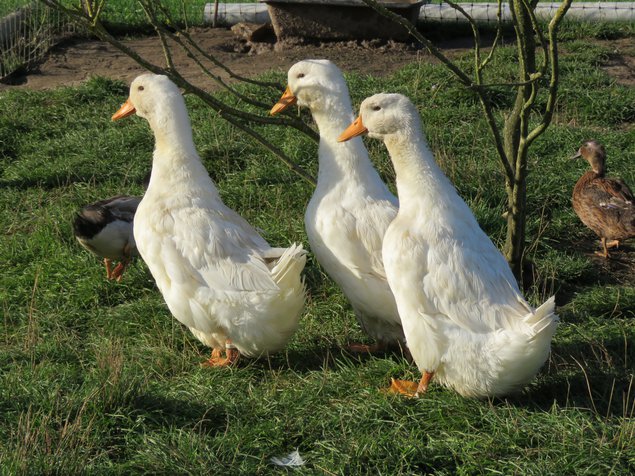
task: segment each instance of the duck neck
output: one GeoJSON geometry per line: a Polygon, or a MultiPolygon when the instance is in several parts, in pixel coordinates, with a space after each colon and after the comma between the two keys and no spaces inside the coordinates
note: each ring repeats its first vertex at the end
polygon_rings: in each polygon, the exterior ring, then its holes
{"type": "Polygon", "coordinates": [[[592,164],[592,169],[595,174],[599,177],[604,177],[606,172],[605,166],[603,161],[597,161],[593,163],[592,164]]]}
{"type": "Polygon", "coordinates": [[[156,115],[162,120],[154,121],[149,121],[155,136],[155,147],[153,157],[153,164],[149,189],[153,182],[159,181],[163,184],[174,184],[174,188],[183,182],[188,182],[188,193],[197,190],[203,190],[215,196],[219,196],[216,188],[201,161],[196,151],[189,119],[186,111],[175,108],[168,114],[162,114],[156,115]]]}
{"type": "Polygon", "coordinates": [[[396,177],[396,183],[400,200],[400,207],[408,206],[411,201],[408,197],[415,197],[423,195],[432,196],[442,199],[448,189],[449,181],[438,166],[426,141],[420,134],[398,133],[385,136],[384,141],[394,166],[396,177]]]}
{"type": "Polygon", "coordinates": [[[178,102],[174,101],[157,105],[156,115],[148,118],[150,126],[154,133],[155,139],[155,150],[161,153],[161,155],[168,155],[172,152],[186,151],[195,153],[195,149],[190,121],[182,99],[178,102]]]}
{"type": "Polygon", "coordinates": [[[321,185],[337,183],[342,181],[369,184],[381,182],[378,174],[371,162],[361,138],[355,138],[345,142],[338,142],[337,138],[354,119],[350,100],[347,96],[337,98],[319,110],[313,110],[312,114],[320,132],[319,155],[318,188],[321,185]]]}

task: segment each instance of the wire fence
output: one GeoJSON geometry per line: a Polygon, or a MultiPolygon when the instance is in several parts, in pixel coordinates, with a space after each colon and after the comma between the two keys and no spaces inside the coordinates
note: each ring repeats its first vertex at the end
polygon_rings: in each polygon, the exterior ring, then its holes
{"type": "Polygon", "coordinates": [[[31,64],[38,60],[55,44],[62,38],[72,35],[77,31],[76,27],[66,19],[64,15],[50,9],[35,1],[21,7],[0,19],[0,79],[6,76],[24,65],[31,64]]]}
{"type": "MultiPolygon", "coordinates": [[[[580,1],[574,1],[566,14],[566,20],[593,22],[597,21],[610,22],[618,22],[635,21],[635,2],[629,1],[606,2],[580,1]]],[[[420,11],[419,22],[429,21],[444,22],[468,23],[466,17],[446,3],[436,1],[432,3],[423,5],[420,11]]],[[[461,3],[462,8],[478,23],[496,23],[498,19],[499,4],[495,2],[475,2],[471,3],[461,3]]],[[[542,20],[551,19],[560,6],[559,2],[540,1],[536,7],[535,12],[538,19],[542,20]]],[[[501,10],[501,21],[506,22],[511,21],[511,15],[508,3],[503,2],[501,10]]]]}
{"type": "MultiPolygon", "coordinates": [[[[19,0],[1,0],[0,5],[0,80],[22,66],[32,64],[40,59],[53,46],[62,39],[83,31],[67,19],[65,15],[49,8],[39,1],[19,0]]],[[[168,11],[173,20],[185,26],[199,26],[213,23],[215,17],[219,24],[229,25],[242,21],[263,23],[269,21],[267,6],[261,1],[247,2],[235,0],[226,0],[217,6],[208,0],[161,0],[162,4],[168,11]]],[[[626,21],[635,22],[635,1],[604,2],[575,0],[567,14],[567,19],[586,21],[626,21]]],[[[148,24],[144,11],[137,2],[126,0],[108,0],[103,13],[103,21],[110,25],[116,25],[120,30],[131,31],[147,28],[148,24]]],[[[441,0],[431,0],[422,6],[419,16],[419,22],[461,23],[466,21],[465,17],[441,0]]],[[[498,22],[498,4],[479,0],[460,4],[477,22],[484,23],[498,22]]],[[[550,18],[560,4],[541,0],[536,9],[538,18],[550,18]]],[[[501,17],[504,22],[511,19],[507,2],[503,2],[501,17]]]]}
{"type": "MultiPolygon", "coordinates": [[[[567,20],[615,22],[635,22],[635,2],[631,1],[604,2],[575,0],[566,15],[567,20]]],[[[211,24],[215,11],[220,25],[231,25],[240,21],[262,23],[270,21],[267,5],[263,3],[221,3],[216,10],[215,4],[210,2],[205,5],[204,12],[204,21],[211,24]]],[[[422,5],[419,14],[419,22],[467,23],[466,17],[449,5],[440,0],[433,0],[422,5]]],[[[498,16],[499,6],[497,2],[487,1],[476,1],[458,4],[478,23],[498,23],[498,16]]],[[[540,1],[535,10],[538,19],[551,19],[559,7],[559,2],[540,1]]],[[[501,20],[505,22],[512,21],[508,3],[503,1],[501,11],[501,20]]]]}

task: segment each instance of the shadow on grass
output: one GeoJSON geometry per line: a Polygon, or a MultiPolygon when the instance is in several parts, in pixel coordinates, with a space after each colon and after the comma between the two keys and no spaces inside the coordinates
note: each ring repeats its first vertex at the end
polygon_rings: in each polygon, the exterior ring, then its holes
{"type": "Polygon", "coordinates": [[[225,410],[217,405],[210,407],[185,398],[171,398],[155,394],[147,393],[138,396],[130,403],[130,411],[143,415],[147,425],[159,429],[173,426],[180,428],[187,427],[208,435],[214,435],[225,428],[227,417],[225,410]]]}
{"type": "Polygon", "coordinates": [[[399,360],[404,358],[404,354],[398,349],[369,353],[352,352],[345,347],[331,346],[316,346],[300,350],[289,350],[284,353],[280,353],[254,360],[252,364],[255,368],[259,368],[263,371],[283,371],[290,370],[296,373],[300,374],[334,368],[344,364],[352,366],[360,366],[372,359],[383,358],[399,360]]]}
{"type": "MultiPolygon", "coordinates": [[[[13,188],[19,190],[25,190],[35,188],[46,190],[53,190],[62,187],[67,187],[73,184],[77,184],[87,183],[97,185],[102,183],[106,183],[112,180],[113,176],[103,176],[99,181],[93,172],[88,171],[86,174],[76,173],[70,175],[67,173],[50,174],[45,177],[41,177],[34,174],[34,176],[17,178],[9,180],[0,180],[0,187],[7,188],[13,188]]],[[[146,177],[135,180],[125,179],[129,182],[144,185],[146,177]]]]}
{"type": "Polygon", "coordinates": [[[551,361],[551,368],[544,370],[539,384],[520,394],[509,397],[505,400],[514,405],[537,409],[548,412],[554,403],[563,408],[571,408],[586,409],[602,417],[633,417],[635,406],[635,383],[633,371],[627,364],[635,359],[635,352],[628,347],[622,337],[595,342],[560,344],[554,349],[551,361]]]}
{"type": "Polygon", "coordinates": [[[574,408],[588,411],[602,417],[622,417],[629,418],[633,416],[632,412],[635,395],[632,378],[616,372],[603,372],[595,370],[591,372],[579,372],[575,374],[546,379],[539,385],[526,392],[509,397],[505,401],[512,405],[540,411],[549,412],[555,404],[561,408],[574,408]]]}

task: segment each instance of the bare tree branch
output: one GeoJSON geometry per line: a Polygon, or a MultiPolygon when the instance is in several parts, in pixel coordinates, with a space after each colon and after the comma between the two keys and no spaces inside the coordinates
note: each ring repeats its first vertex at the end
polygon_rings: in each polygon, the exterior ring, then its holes
{"type": "Polygon", "coordinates": [[[361,0],[382,15],[405,28],[409,34],[427,48],[431,54],[448,67],[457,77],[462,84],[469,87],[473,87],[473,83],[470,77],[466,74],[439,50],[431,41],[424,37],[417,31],[415,26],[405,18],[390,11],[375,0],[361,0]]]}
{"type": "MultiPolygon", "coordinates": [[[[210,94],[185,80],[173,67],[164,68],[147,61],[136,52],[119,41],[110,34],[101,23],[98,17],[91,18],[80,8],[67,7],[58,0],[40,0],[46,5],[66,14],[93,33],[102,40],[109,43],[131,58],[144,68],[156,74],[166,75],[180,87],[186,91],[194,94],[216,110],[221,117],[234,125],[238,126],[238,119],[253,123],[290,126],[299,130],[317,142],[319,141],[319,135],[312,129],[304,123],[286,118],[263,117],[233,108],[223,103],[210,94]]],[[[314,178],[297,165],[281,150],[270,143],[262,136],[245,125],[240,123],[240,128],[248,133],[276,155],[295,172],[303,178],[314,184],[316,183],[314,178]]]]}
{"type": "Polygon", "coordinates": [[[496,34],[492,46],[488,55],[483,61],[480,66],[481,69],[484,69],[491,60],[495,52],[502,37],[503,28],[502,27],[502,0],[498,0],[497,17],[497,25],[496,34]]]}
{"type": "MultiPolygon", "coordinates": [[[[265,109],[269,109],[269,105],[252,99],[241,93],[224,81],[220,76],[215,74],[207,67],[203,63],[196,55],[195,53],[189,45],[184,43],[177,32],[176,34],[171,32],[161,24],[155,25],[155,29],[163,35],[166,35],[183,49],[187,56],[198,65],[202,72],[231,93],[239,99],[251,105],[265,109]]],[[[155,19],[152,20],[154,23],[155,19]]]]}
{"type": "Polygon", "coordinates": [[[144,11],[147,18],[153,26],[160,40],[166,61],[167,69],[171,71],[176,72],[170,50],[162,28],[159,27],[156,23],[156,13],[152,10],[152,6],[148,2],[142,1],[138,1],[144,11]]]}
{"type": "Polygon", "coordinates": [[[480,35],[478,27],[474,20],[460,5],[455,3],[450,0],[443,0],[454,9],[461,13],[467,20],[471,27],[473,33],[474,41],[474,54],[475,70],[474,72],[476,81],[474,82],[478,85],[482,85],[482,69],[480,66],[481,63],[480,58],[480,35]]]}
{"type": "Polygon", "coordinates": [[[545,38],[539,23],[535,15],[535,11],[528,2],[527,0],[523,0],[523,5],[524,5],[530,19],[533,28],[538,37],[538,39],[543,51],[543,63],[539,70],[542,75],[546,75],[549,57],[548,48],[545,38]]]}
{"type": "Polygon", "coordinates": [[[544,132],[551,122],[556,103],[559,79],[559,62],[557,44],[557,31],[566,13],[571,5],[572,0],[564,0],[556,12],[549,24],[548,29],[549,53],[551,68],[548,98],[543,118],[540,124],[530,132],[526,140],[530,144],[539,136],[544,132]]]}
{"type": "Polygon", "coordinates": [[[263,137],[252,129],[246,127],[231,117],[224,117],[224,119],[250,135],[276,155],[283,160],[284,163],[293,171],[314,186],[317,184],[316,179],[302,168],[289,159],[284,152],[263,137]]]}
{"type": "Polygon", "coordinates": [[[423,45],[437,58],[454,73],[462,84],[475,91],[478,97],[488,125],[493,135],[496,149],[507,177],[512,181],[514,173],[505,151],[500,133],[488,96],[484,91],[483,87],[473,82],[471,78],[448,58],[443,53],[418,31],[414,25],[406,19],[390,11],[381,5],[375,0],[361,0],[382,15],[404,27],[409,33],[413,37],[423,45]]]}
{"type": "MultiPolygon", "coordinates": [[[[229,75],[233,79],[243,82],[263,87],[271,87],[281,92],[284,88],[278,83],[261,81],[252,79],[235,74],[231,69],[218,60],[212,55],[202,49],[191,37],[187,31],[182,29],[173,21],[171,19],[170,13],[165,6],[159,3],[159,7],[163,13],[170,21],[170,26],[175,30],[176,34],[185,38],[186,40],[199,54],[229,75]]],[[[145,0],[137,0],[141,2],[145,0]]]]}

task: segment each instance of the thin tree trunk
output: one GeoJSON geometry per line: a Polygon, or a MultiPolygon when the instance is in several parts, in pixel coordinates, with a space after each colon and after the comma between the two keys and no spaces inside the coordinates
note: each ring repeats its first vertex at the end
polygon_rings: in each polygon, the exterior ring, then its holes
{"type": "MultiPolygon", "coordinates": [[[[524,107],[530,100],[534,86],[530,83],[519,87],[513,110],[505,121],[503,137],[506,155],[511,159],[515,177],[511,183],[506,183],[509,207],[507,218],[508,222],[504,254],[518,280],[522,277],[522,268],[525,243],[526,199],[526,175],[528,147],[523,138],[527,137],[529,130],[529,122],[530,108],[524,107]]],[[[536,43],[530,14],[527,8],[534,8],[521,0],[510,0],[510,8],[515,19],[514,25],[517,39],[519,66],[519,78],[523,81],[529,82],[532,74],[536,72],[536,43]]]]}

